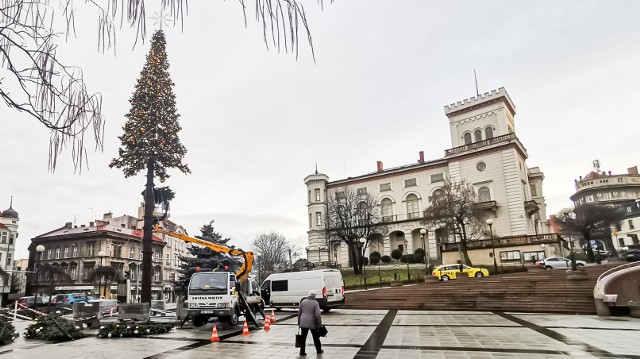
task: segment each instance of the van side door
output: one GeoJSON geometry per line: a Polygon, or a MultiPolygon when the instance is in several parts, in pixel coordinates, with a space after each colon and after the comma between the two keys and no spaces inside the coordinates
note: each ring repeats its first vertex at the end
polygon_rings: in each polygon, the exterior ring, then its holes
{"type": "Polygon", "coordinates": [[[270,303],[271,291],[270,284],[270,280],[267,280],[262,284],[260,292],[261,296],[265,303],[265,304],[269,304],[270,303]]]}

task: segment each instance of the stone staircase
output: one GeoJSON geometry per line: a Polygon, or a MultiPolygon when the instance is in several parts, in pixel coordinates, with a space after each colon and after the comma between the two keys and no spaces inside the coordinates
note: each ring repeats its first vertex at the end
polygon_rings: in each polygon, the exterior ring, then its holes
{"type": "Polygon", "coordinates": [[[614,263],[585,267],[586,278],[579,280],[568,280],[566,270],[547,270],[533,269],[528,272],[500,275],[482,278],[468,278],[452,280],[445,282],[421,283],[412,285],[346,293],[345,307],[352,309],[388,309],[392,308],[410,310],[462,310],[530,312],[583,314],[596,314],[593,296],[593,289],[599,275],[609,269],[618,265],[614,263]]]}

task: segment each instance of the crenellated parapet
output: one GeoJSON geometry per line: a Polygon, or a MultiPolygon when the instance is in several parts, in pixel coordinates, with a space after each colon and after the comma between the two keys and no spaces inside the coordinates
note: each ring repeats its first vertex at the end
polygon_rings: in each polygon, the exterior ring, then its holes
{"type": "Polygon", "coordinates": [[[449,105],[444,105],[445,114],[448,116],[454,113],[491,102],[504,101],[510,109],[512,113],[515,113],[515,106],[513,102],[510,98],[504,87],[500,87],[499,89],[484,93],[484,94],[465,99],[449,105]]]}

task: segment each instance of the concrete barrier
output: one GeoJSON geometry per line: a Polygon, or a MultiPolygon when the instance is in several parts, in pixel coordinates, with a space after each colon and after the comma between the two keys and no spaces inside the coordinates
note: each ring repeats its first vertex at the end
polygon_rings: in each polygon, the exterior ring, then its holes
{"type": "Polygon", "coordinates": [[[119,305],[118,314],[118,318],[122,320],[130,319],[142,321],[143,320],[148,320],[150,317],[150,311],[151,307],[149,303],[123,303],[119,305]]]}

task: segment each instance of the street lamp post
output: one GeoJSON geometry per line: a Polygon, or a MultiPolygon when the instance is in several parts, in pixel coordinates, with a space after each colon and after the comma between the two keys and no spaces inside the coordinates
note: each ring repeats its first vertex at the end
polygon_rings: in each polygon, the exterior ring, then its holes
{"type": "MultiPolygon", "coordinates": [[[[100,266],[103,267],[103,261],[105,256],[106,258],[106,254],[104,251],[100,250],[98,253],[98,255],[100,258],[100,266]]],[[[100,277],[99,284],[99,295],[101,299],[102,297],[102,284],[104,275],[103,273],[100,277]]],[[[105,282],[104,296],[106,299],[106,279],[105,282]]]]}
{"type": "Polygon", "coordinates": [[[307,271],[309,268],[310,260],[309,256],[310,246],[306,246],[305,249],[305,250],[307,254],[307,271]]]}
{"type": "Polygon", "coordinates": [[[36,273],[35,290],[34,303],[35,305],[38,296],[39,278],[39,271],[41,262],[41,258],[42,254],[45,250],[45,246],[41,244],[36,246],[36,252],[38,253],[37,256],[39,257],[37,262],[38,262],[36,266],[36,273]]]}
{"type": "Polygon", "coordinates": [[[364,281],[364,285],[366,291],[367,289],[367,285],[366,268],[366,264],[364,260],[365,258],[365,253],[366,247],[365,249],[366,239],[364,238],[360,238],[359,241],[361,244],[362,250],[361,254],[362,254],[361,258],[363,271],[364,281]]]}
{"type": "Polygon", "coordinates": [[[430,258],[429,254],[428,239],[428,231],[424,228],[423,227],[420,231],[422,243],[425,250],[425,278],[429,277],[430,258]],[[425,238],[426,236],[426,240],[425,242],[425,238]]]}
{"type": "MultiPolygon", "coordinates": [[[[405,258],[407,266],[408,280],[411,280],[410,270],[408,257],[405,256],[405,258]]],[[[405,238],[404,245],[405,243],[405,248],[404,248],[408,256],[408,242],[405,238]]]]}
{"type": "Polygon", "coordinates": [[[494,267],[495,272],[498,273],[497,260],[496,261],[495,251],[495,247],[493,235],[492,231],[493,219],[490,218],[486,220],[486,224],[489,226],[490,230],[490,234],[492,250],[493,259],[494,267]]]}

